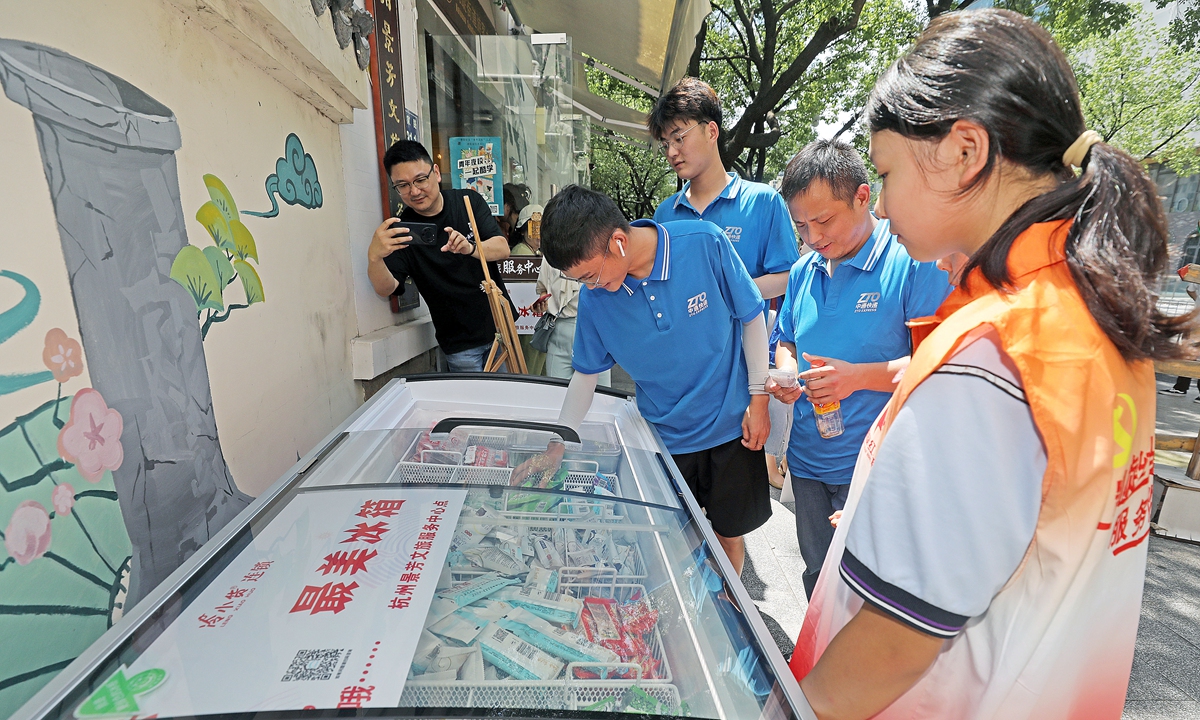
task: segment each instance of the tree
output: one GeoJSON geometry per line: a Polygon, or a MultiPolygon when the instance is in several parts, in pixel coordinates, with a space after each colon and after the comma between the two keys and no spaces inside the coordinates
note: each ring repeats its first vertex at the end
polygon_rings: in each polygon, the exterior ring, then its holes
{"type": "Polygon", "coordinates": [[[1088,127],[1097,131],[1109,142],[1144,160],[1154,159],[1170,167],[1181,177],[1200,171],[1200,160],[1193,135],[1200,127],[1200,50],[1189,50],[1170,41],[1170,28],[1156,27],[1150,18],[1141,14],[1115,34],[1094,36],[1078,45],[1070,54],[1079,82],[1084,112],[1088,127]]]}

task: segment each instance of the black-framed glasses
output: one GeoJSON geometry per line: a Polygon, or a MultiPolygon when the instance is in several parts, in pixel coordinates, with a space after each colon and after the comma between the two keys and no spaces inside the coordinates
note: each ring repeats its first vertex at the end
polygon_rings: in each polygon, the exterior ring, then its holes
{"type": "Polygon", "coordinates": [[[685,136],[693,130],[702,124],[698,123],[681,132],[678,132],[672,135],[666,140],[660,142],[659,149],[662,154],[666,155],[672,146],[677,150],[682,148],[685,136]]]}
{"type": "Polygon", "coordinates": [[[428,189],[432,175],[437,167],[436,165],[430,168],[429,172],[415,177],[411,183],[402,181],[390,183],[395,191],[400,194],[404,194],[414,187],[421,189],[428,189]]]}
{"type": "Polygon", "coordinates": [[[602,261],[594,280],[586,280],[569,276],[564,273],[561,276],[565,279],[574,282],[582,284],[586,286],[595,287],[601,284],[601,279],[605,263],[610,250],[612,237],[611,239],[611,235],[607,244],[602,261]]]}

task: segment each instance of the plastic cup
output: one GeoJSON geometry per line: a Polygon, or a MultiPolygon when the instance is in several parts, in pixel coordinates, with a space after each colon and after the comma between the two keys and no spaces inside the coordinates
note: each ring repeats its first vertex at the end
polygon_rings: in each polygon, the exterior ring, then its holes
{"type": "Polygon", "coordinates": [[[782,388],[789,388],[796,387],[798,383],[798,377],[796,372],[792,371],[777,369],[769,369],[769,376],[782,388]]]}

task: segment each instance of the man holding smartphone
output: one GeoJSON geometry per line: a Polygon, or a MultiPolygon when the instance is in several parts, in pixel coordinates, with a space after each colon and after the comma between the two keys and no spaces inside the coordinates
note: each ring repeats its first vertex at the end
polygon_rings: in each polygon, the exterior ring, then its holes
{"type": "Polygon", "coordinates": [[[376,292],[385,297],[393,293],[410,276],[429,308],[436,336],[450,372],[481,372],[496,332],[487,297],[480,288],[484,278],[479,256],[480,248],[489,262],[489,273],[508,301],[515,320],[516,313],[495,262],[510,257],[508,244],[482,195],[468,189],[441,189],[441,172],[421,143],[400,140],[386,152],[383,164],[391,182],[406,206],[399,218],[388,218],[376,229],[368,250],[368,275],[376,292]],[[474,238],[463,199],[469,197],[482,240],[474,238]]]}

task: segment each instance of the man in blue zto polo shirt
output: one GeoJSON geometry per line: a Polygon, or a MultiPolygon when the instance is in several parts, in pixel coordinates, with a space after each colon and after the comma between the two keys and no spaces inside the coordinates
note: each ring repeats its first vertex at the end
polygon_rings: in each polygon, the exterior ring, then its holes
{"type": "Polygon", "coordinates": [[[932,315],[951,290],[947,273],[928,263],[916,263],[889,230],[889,223],[871,214],[867,169],[856,149],[839,141],[818,140],[805,147],[786,166],[781,190],[801,238],[816,251],[792,268],[778,322],[781,338],[776,354],[776,366],[781,369],[799,369],[808,399],[799,403],[800,389],[783,389],[770,380],[766,389],[781,401],[796,403],[788,455],[796,506],[797,537],[806,567],[802,580],[810,598],[834,532],[828,518],[845,504],[859,449],[870,427],[887,402],[912,351],[906,320],[932,315]],[[813,403],[828,404],[840,400],[845,431],[837,437],[821,438],[815,421],[813,403]]]}
{"type": "Polygon", "coordinates": [[[770,431],[764,383],[767,377],[767,336],[763,318],[764,300],[722,230],[709,222],[691,220],[659,224],[647,219],[628,222],[611,198],[571,184],[550,200],[541,219],[542,251],[548,264],[582,284],[573,353],[573,375],[559,422],[577,429],[591,403],[598,374],[619,363],[636,382],[638,410],[657,430],[707,516],[735,570],[741,572],[744,556],[742,536],[766,522],[772,512],[762,446],[770,431]]]}
{"type": "MultiPolygon", "coordinates": [[[[662,201],[654,215],[655,222],[694,219],[708,220],[723,229],[765,299],[769,300],[784,295],[790,268],[799,259],[797,238],[783,198],[770,185],[746,180],[726,171],[720,155],[719,138],[722,116],[720,100],[711,86],[699,79],[686,76],[658,99],[647,119],[648,131],[659,141],[661,151],[684,184],[681,190],[662,201]]],[[[790,409],[776,401],[770,403],[773,431],[766,447],[767,461],[772,468],[777,467],[775,454],[781,454],[790,422],[790,409]]]]}

